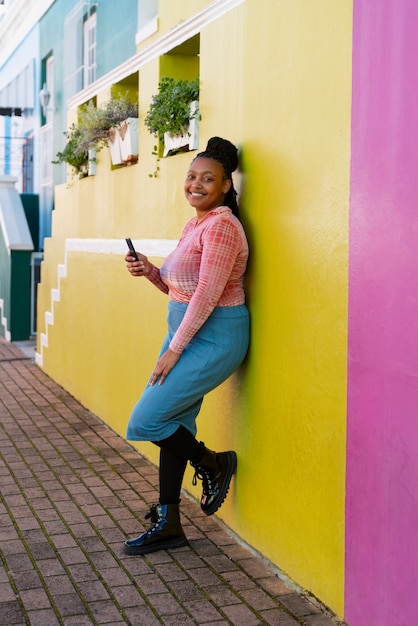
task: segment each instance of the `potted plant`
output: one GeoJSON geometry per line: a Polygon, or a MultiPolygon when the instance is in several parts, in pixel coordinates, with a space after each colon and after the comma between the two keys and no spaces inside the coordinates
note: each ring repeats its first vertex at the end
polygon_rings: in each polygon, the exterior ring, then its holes
{"type": "Polygon", "coordinates": [[[119,143],[121,157],[123,162],[126,163],[136,162],[138,159],[138,117],[128,117],[119,123],[115,130],[119,143]]]}
{"type": "MultiPolygon", "coordinates": [[[[149,132],[159,139],[164,148],[163,157],[185,149],[189,150],[198,148],[198,121],[200,116],[198,103],[199,91],[199,78],[191,81],[169,77],[163,77],[159,82],[157,94],[153,96],[152,101],[144,121],[149,132]]],[[[154,148],[154,153],[158,151],[154,148]]]]}
{"type": "Polygon", "coordinates": [[[75,175],[81,178],[88,175],[88,163],[89,159],[88,150],[79,149],[79,145],[82,135],[80,130],[76,124],[72,124],[68,130],[63,134],[67,137],[67,142],[63,150],[58,152],[54,161],[51,162],[54,164],[59,164],[64,162],[71,166],[75,175]]]}
{"type": "MultiPolygon", "coordinates": [[[[110,146],[113,164],[137,160],[138,151],[137,132],[137,126],[138,106],[126,96],[114,98],[97,108],[92,101],[80,109],[78,123],[72,125],[66,133],[67,143],[63,151],[58,153],[54,163],[65,162],[72,166],[76,173],[80,174],[88,171],[89,154],[97,152],[105,146],[110,146]],[[125,153],[125,159],[122,155],[118,127],[128,119],[127,127],[132,132],[127,136],[126,131],[124,137],[129,145],[125,153]]],[[[95,155],[89,160],[95,163],[95,155]]]]}

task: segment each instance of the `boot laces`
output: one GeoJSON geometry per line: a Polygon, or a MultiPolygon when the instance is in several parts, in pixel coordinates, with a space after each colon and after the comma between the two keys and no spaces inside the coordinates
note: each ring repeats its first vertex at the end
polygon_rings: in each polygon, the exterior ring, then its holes
{"type": "Polygon", "coordinates": [[[209,495],[217,492],[218,483],[217,480],[219,477],[221,472],[214,473],[216,471],[207,469],[203,466],[192,464],[195,470],[195,472],[192,481],[193,486],[197,486],[197,479],[201,480],[203,484],[203,493],[209,495]]]}
{"type": "Polygon", "coordinates": [[[152,525],[146,532],[147,534],[151,534],[155,532],[159,527],[161,519],[161,513],[160,508],[158,504],[153,504],[150,509],[149,513],[145,514],[145,519],[149,519],[152,525]]]}

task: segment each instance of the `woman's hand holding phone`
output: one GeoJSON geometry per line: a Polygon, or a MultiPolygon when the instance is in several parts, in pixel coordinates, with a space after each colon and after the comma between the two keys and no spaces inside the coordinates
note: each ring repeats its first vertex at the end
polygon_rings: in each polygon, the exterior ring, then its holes
{"type": "Polygon", "coordinates": [[[126,262],[128,271],[130,272],[132,276],[148,276],[152,270],[152,266],[145,255],[137,252],[134,247],[130,238],[126,238],[126,242],[128,246],[129,250],[125,257],[126,262]]]}

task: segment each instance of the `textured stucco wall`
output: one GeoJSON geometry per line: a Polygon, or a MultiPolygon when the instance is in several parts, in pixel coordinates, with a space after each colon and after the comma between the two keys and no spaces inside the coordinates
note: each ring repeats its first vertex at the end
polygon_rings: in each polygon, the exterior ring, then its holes
{"type": "MultiPolygon", "coordinates": [[[[301,585],[342,615],[344,591],[344,515],[345,489],[348,230],[351,87],[352,3],[332,0],[275,2],[248,0],[200,28],[201,125],[200,150],[211,135],[223,135],[241,146],[243,168],[236,178],[241,187],[242,217],[250,240],[251,256],[247,287],[252,324],[251,350],[244,367],[229,381],[205,400],[198,422],[199,437],[212,448],[238,450],[239,470],[230,495],[218,515],[236,532],[301,585]]],[[[117,431],[124,435],[130,409],[152,370],[164,331],[166,300],[145,282],[128,277],[122,259],[125,237],[174,240],[193,213],[183,196],[183,180],[192,155],[185,154],[161,160],[158,179],[148,177],[156,166],[152,151],[155,141],[139,123],[139,163],[123,170],[110,170],[108,151],[100,152],[96,176],[57,188],[52,237],[47,243],[39,296],[39,341],[45,370],[117,431]],[[99,251],[82,243],[90,238],[109,245],[99,251]],[[80,247],[67,248],[69,239],[80,241],[80,247]]],[[[159,80],[159,59],[151,59],[139,68],[139,116],[142,120],[159,80]]],[[[168,25],[172,3],[161,3],[161,24],[168,25]]],[[[158,454],[154,446],[137,444],[155,462],[158,454]]],[[[184,486],[197,496],[188,472],[184,486]]],[[[183,6],[191,12],[191,1],[183,6]]]]}

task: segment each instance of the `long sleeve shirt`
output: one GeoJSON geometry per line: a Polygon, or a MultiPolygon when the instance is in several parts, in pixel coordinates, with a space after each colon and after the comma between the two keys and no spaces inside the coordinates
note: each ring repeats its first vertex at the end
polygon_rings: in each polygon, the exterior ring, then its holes
{"type": "Polygon", "coordinates": [[[248,245],[242,225],[229,208],[222,206],[214,209],[199,221],[197,217],[190,220],[186,225],[176,248],[166,259],[160,269],[153,266],[148,279],[174,301],[188,304],[186,313],[169,346],[172,351],[180,353],[207,319],[216,306],[234,306],[246,303],[243,283],[248,257],[248,245]]]}

